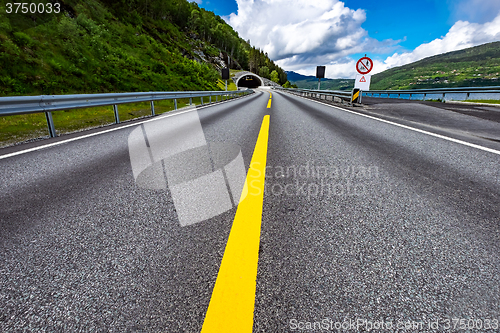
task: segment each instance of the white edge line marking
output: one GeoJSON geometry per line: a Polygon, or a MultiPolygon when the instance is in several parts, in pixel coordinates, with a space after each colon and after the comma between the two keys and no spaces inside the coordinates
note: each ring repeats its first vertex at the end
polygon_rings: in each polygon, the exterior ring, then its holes
{"type": "MultiPolygon", "coordinates": [[[[383,119],[360,113],[346,109],[336,106],[313,100],[307,99],[313,102],[334,108],[347,112],[360,116],[376,120],[382,122],[390,124],[417,132],[425,134],[460,144],[492,153],[500,155],[500,151],[460,140],[427,131],[400,124],[383,119]]],[[[298,96],[296,96],[302,98],[304,97],[298,96]]]]}
{"type": "MultiPolygon", "coordinates": [[[[56,142],[15,152],[3,155],[0,156],[0,160],[31,152],[44,149],[82,139],[103,134],[122,129],[134,126],[137,126],[144,123],[158,120],[164,118],[171,117],[188,112],[197,111],[204,108],[218,105],[233,101],[240,98],[238,98],[227,101],[219,102],[213,105],[206,105],[187,110],[171,114],[162,115],[151,119],[148,119],[130,124],[121,126],[117,128],[114,128],[102,131],[96,133],[88,134],[74,138],[69,139],[56,142]]],[[[241,98],[246,96],[242,96],[241,98]]]]}

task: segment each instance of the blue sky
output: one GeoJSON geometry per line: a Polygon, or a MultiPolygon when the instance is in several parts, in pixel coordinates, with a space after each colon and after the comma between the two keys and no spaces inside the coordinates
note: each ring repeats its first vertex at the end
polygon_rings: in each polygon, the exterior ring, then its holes
{"type": "Polygon", "coordinates": [[[197,0],[200,6],[221,16],[245,39],[250,39],[252,44],[268,52],[271,58],[286,70],[293,70],[303,74],[313,74],[316,65],[327,65],[327,77],[353,77],[355,70],[354,62],[366,53],[375,60],[374,72],[379,72],[388,68],[419,60],[424,57],[500,40],[500,0],[430,0],[410,1],[380,0],[376,1],[298,0],[197,0]]]}

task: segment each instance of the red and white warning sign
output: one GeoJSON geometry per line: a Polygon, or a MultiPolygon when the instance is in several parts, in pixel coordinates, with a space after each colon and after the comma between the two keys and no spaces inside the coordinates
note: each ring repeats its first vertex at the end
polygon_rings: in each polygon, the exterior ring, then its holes
{"type": "Polygon", "coordinates": [[[357,74],[356,77],[355,81],[355,85],[354,87],[359,89],[363,91],[367,91],[371,89],[370,88],[371,75],[367,75],[357,74]]]}
{"type": "Polygon", "coordinates": [[[373,68],[373,62],[370,58],[365,56],[358,60],[356,64],[356,70],[360,73],[356,75],[355,83],[354,87],[359,89],[363,91],[368,91],[370,88],[371,75],[367,75],[373,68]]]}
{"type": "Polygon", "coordinates": [[[356,64],[356,69],[360,75],[361,74],[364,75],[369,73],[373,68],[373,62],[370,58],[365,56],[358,60],[358,61],[356,64]]]}

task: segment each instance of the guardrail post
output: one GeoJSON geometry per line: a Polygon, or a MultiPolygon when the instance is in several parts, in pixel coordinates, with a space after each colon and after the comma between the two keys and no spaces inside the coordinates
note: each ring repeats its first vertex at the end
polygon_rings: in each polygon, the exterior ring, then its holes
{"type": "Polygon", "coordinates": [[[442,96],[442,102],[445,102],[445,93],[443,93],[442,96]]]}
{"type": "Polygon", "coordinates": [[[209,97],[209,104],[211,104],[212,103],[211,98],[211,94],[209,97]]]}
{"type": "Polygon", "coordinates": [[[192,98],[190,97],[189,101],[189,105],[192,105],[192,98]]]}
{"type": "Polygon", "coordinates": [[[152,101],[150,102],[151,106],[151,112],[152,116],[155,116],[154,101],[152,101]]]}
{"type": "Polygon", "coordinates": [[[470,97],[470,93],[467,93],[466,96],[465,100],[466,100],[470,97]]]}
{"type": "Polygon", "coordinates": [[[177,110],[177,99],[174,99],[174,110],[177,110]]]}
{"type": "Polygon", "coordinates": [[[55,128],[51,112],[49,111],[47,112],[45,112],[50,137],[53,138],[57,136],[55,129],[55,128]]]}
{"type": "Polygon", "coordinates": [[[120,123],[118,109],[117,105],[115,105],[117,104],[113,105],[114,115],[115,119],[115,123],[118,124],[120,123]]]}
{"type": "Polygon", "coordinates": [[[204,105],[203,101],[203,97],[201,95],[201,105],[204,105]]]}
{"type": "Polygon", "coordinates": [[[424,93],[423,96],[423,101],[427,100],[426,99],[426,93],[424,93]]]}

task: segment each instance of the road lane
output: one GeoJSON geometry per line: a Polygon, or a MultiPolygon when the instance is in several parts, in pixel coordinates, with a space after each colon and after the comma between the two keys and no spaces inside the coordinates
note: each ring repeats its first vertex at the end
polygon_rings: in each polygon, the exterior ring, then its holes
{"type": "MultiPolygon", "coordinates": [[[[500,287],[499,257],[500,175],[497,155],[277,92],[258,91],[254,96],[202,109],[198,112],[206,141],[236,144],[240,146],[246,170],[249,166],[264,115],[270,115],[268,152],[255,301],[254,332],[288,332],[296,326],[328,318],[341,322],[346,319],[430,321],[434,319],[465,318],[499,319],[500,287]]],[[[185,227],[180,226],[172,197],[168,191],[139,188],[133,178],[127,140],[135,126],[6,159],[0,160],[0,330],[107,331],[201,332],[235,214],[234,208],[211,219],[185,227]]]]}
{"type": "MultiPolygon", "coordinates": [[[[1,331],[41,328],[51,331],[123,331],[130,330],[184,332],[200,332],[234,216],[234,209],[201,223],[182,228],[179,224],[172,199],[165,191],[143,189],[136,186],[132,173],[127,139],[134,127],[124,129],[1,160],[0,203],[0,263],[0,327],[1,331]]],[[[269,93],[257,93],[253,96],[199,110],[199,114],[206,140],[210,142],[226,142],[239,145],[247,168],[252,154],[268,100],[269,93]]]]}
{"type": "Polygon", "coordinates": [[[499,275],[499,227],[500,179],[497,155],[384,123],[285,94],[274,93],[269,142],[269,153],[257,289],[254,332],[290,331],[294,324],[320,321],[326,318],[342,322],[346,319],[389,320],[419,320],[427,322],[433,319],[458,318],[498,318],[500,282],[499,275]]]}

